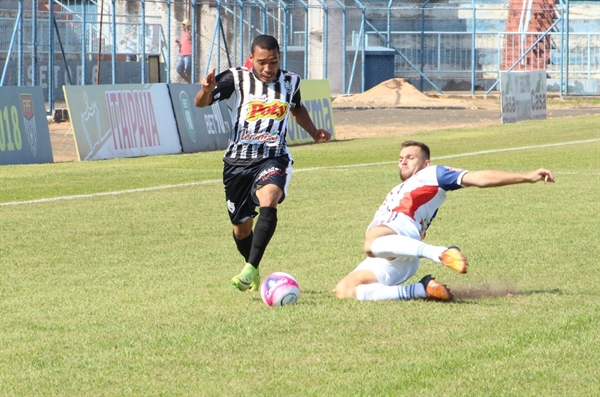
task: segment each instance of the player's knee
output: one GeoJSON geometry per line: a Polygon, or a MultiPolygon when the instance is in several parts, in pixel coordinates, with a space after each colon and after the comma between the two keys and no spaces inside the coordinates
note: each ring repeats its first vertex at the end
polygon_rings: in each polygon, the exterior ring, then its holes
{"type": "Polygon", "coordinates": [[[248,219],[247,221],[241,224],[233,224],[233,233],[236,239],[241,240],[242,240],[249,236],[252,231],[253,221],[253,219],[248,219]]]}
{"type": "Polygon", "coordinates": [[[347,282],[344,278],[337,284],[334,290],[336,298],[342,299],[349,298],[354,298],[356,295],[356,287],[347,282]]]}
{"type": "Polygon", "coordinates": [[[364,242],[363,247],[363,251],[366,256],[370,257],[374,257],[374,255],[371,249],[371,241],[368,240],[364,242]]]}

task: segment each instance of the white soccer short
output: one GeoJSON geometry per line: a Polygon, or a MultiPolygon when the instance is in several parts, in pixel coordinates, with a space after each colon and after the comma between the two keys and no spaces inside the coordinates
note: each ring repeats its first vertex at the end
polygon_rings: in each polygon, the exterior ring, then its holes
{"type": "MultiPolygon", "coordinates": [[[[369,270],[374,273],[379,283],[384,285],[391,286],[400,284],[412,277],[418,269],[420,258],[416,257],[398,257],[391,261],[384,258],[375,258],[367,257],[364,261],[360,263],[354,271],[361,270],[369,270]]],[[[367,232],[374,227],[381,226],[385,226],[393,230],[396,234],[404,236],[420,241],[421,239],[417,228],[412,220],[402,213],[396,213],[394,217],[389,214],[378,213],[368,227],[367,232]]]]}
{"type": "Polygon", "coordinates": [[[403,213],[378,211],[374,218],[368,226],[366,232],[377,226],[386,226],[397,234],[399,235],[408,237],[416,240],[421,241],[421,237],[419,229],[413,220],[403,213]]]}
{"type": "Polygon", "coordinates": [[[416,257],[398,257],[391,261],[384,258],[377,258],[367,257],[364,261],[359,264],[353,272],[361,270],[369,270],[374,273],[379,283],[384,285],[391,286],[397,285],[403,283],[414,275],[418,269],[420,258],[416,257]]]}

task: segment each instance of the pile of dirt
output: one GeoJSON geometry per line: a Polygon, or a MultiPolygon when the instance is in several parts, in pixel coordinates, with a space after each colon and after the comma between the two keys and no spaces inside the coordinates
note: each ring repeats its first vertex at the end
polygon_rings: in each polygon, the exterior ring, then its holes
{"type": "Polygon", "coordinates": [[[472,104],[467,101],[460,99],[430,97],[422,93],[409,83],[401,78],[393,78],[379,84],[363,93],[345,96],[338,96],[334,97],[332,105],[336,108],[344,107],[353,108],[386,107],[413,108],[473,108],[472,104]]]}

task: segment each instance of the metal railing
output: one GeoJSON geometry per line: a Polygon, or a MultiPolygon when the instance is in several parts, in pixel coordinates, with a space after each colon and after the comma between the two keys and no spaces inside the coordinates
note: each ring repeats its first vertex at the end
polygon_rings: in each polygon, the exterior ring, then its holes
{"type": "Polygon", "coordinates": [[[597,95],[600,89],[600,2],[559,2],[554,9],[540,11],[549,18],[544,25],[533,30],[532,9],[523,9],[515,32],[508,29],[508,0],[478,2],[467,0],[455,5],[428,2],[414,3],[392,1],[370,2],[331,0],[232,0],[221,1],[173,0],[105,1],[102,14],[99,4],[90,0],[49,0],[56,6],[63,6],[61,10],[40,11],[38,1],[18,0],[7,10],[0,9],[0,85],[43,85],[51,109],[62,84],[86,84],[149,83],[148,57],[158,55],[162,64],[161,82],[181,82],[174,70],[179,56],[174,40],[181,34],[181,21],[186,18],[192,20],[192,81],[199,82],[207,71],[241,65],[249,54],[251,41],[258,34],[271,34],[279,40],[282,51],[282,68],[296,72],[306,79],[329,79],[332,93],[358,93],[390,78],[403,78],[423,91],[490,91],[495,89],[501,70],[544,69],[563,95],[571,94],[570,80],[584,80],[597,95]],[[126,12],[133,5],[138,8],[126,12]]]}

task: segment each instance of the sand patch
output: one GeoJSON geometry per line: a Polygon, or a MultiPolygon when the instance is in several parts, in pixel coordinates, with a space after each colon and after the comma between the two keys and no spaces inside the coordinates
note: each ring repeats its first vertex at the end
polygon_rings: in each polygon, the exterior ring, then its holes
{"type": "Polygon", "coordinates": [[[335,96],[333,100],[333,107],[397,107],[412,108],[416,107],[421,108],[473,108],[473,105],[467,100],[450,98],[442,96],[434,97],[427,96],[418,90],[412,85],[401,78],[392,78],[360,94],[335,96]]]}

